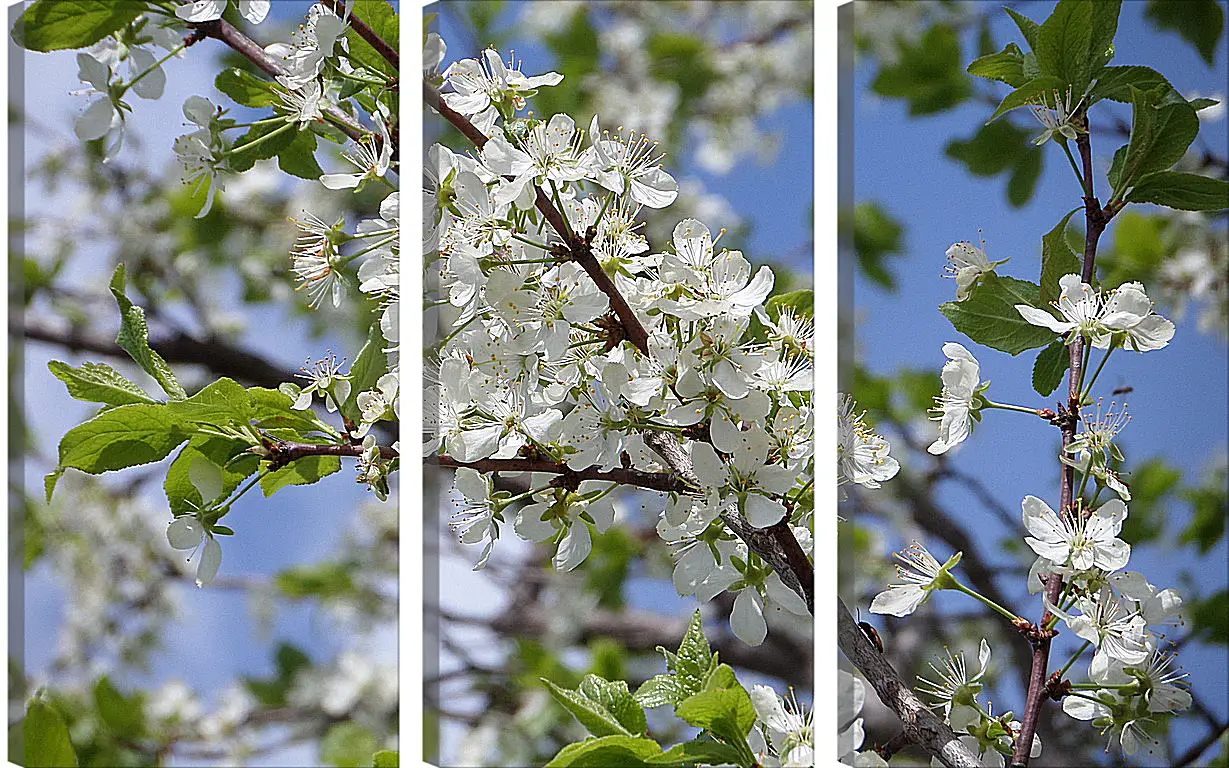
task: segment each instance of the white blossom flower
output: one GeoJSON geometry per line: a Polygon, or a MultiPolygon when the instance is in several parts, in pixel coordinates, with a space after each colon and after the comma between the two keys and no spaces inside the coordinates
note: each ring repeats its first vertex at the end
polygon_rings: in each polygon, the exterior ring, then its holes
{"type": "MultiPolygon", "coordinates": [[[[221,18],[227,4],[227,0],[197,0],[193,3],[178,6],[175,10],[176,16],[190,23],[201,23],[221,18]]],[[[266,18],[271,6],[271,0],[238,0],[239,13],[250,23],[259,24],[266,18]]]]}
{"type": "Polygon", "coordinates": [[[473,570],[480,570],[485,567],[495,540],[499,533],[497,518],[498,503],[491,498],[492,488],[491,475],[480,473],[470,468],[456,469],[454,488],[459,492],[458,509],[448,524],[458,535],[459,542],[465,544],[485,543],[473,570]]]}
{"type": "Polygon", "coordinates": [[[220,166],[222,162],[219,158],[221,147],[213,146],[197,132],[178,137],[174,143],[174,151],[182,166],[181,180],[184,185],[194,185],[193,195],[199,195],[202,185],[206,191],[206,201],[194,218],[203,218],[211,210],[217,191],[223,189],[224,185],[220,177],[220,166]],[[215,149],[220,151],[215,154],[215,149]]]}
{"type": "Polygon", "coordinates": [[[274,43],[265,47],[266,53],[280,61],[287,72],[277,76],[278,82],[290,89],[300,88],[316,78],[324,68],[325,60],[333,55],[334,49],[339,45],[346,51],[347,43],[344,35],[348,27],[346,21],[339,17],[326,5],[318,2],[310,7],[305,22],[293,33],[291,43],[274,43]]]}
{"type": "Polygon", "coordinates": [[[110,84],[113,75],[112,68],[92,52],[77,53],[78,79],[89,84],[91,88],[74,91],[72,95],[99,95],[97,99],[90,103],[74,123],[74,131],[81,141],[104,139],[104,159],[109,160],[114,158],[122,147],[125,123],[122,102],[112,95],[110,84]]]}
{"type": "Polygon", "coordinates": [[[728,461],[722,461],[710,444],[699,442],[693,445],[692,458],[696,475],[707,488],[715,490],[722,498],[731,497],[737,500],[738,507],[749,523],[756,528],[765,528],[778,522],[787,513],[784,505],[775,497],[787,491],[793,482],[793,477],[785,467],[767,463],[768,441],[763,429],[757,426],[744,433],[739,445],[732,452],[728,461]]]}
{"type": "Polygon", "coordinates": [[[636,203],[657,209],[668,207],[678,196],[678,185],[672,176],[662,169],[660,163],[665,155],[657,150],[658,144],[633,130],[625,143],[617,134],[612,138],[609,132],[601,133],[597,115],[593,116],[589,131],[592,147],[584,154],[595,170],[597,183],[618,194],[627,193],[636,203]]]}
{"type": "Polygon", "coordinates": [[[557,571],[566,572],[578,567],[591,553],[592,540],[589,528],[590,523],[600,533],[604,533],[614,522],[616,510],[608,495],[614,485],[584,480],[575,493],[560,489],[548,491],[538,495],[539,501],[525,506],[518,513],[514,528],[518,535],[530,541],[541,542],[553,537],[559,540],[552,560],[557,571]]]}
{"type": "Polygon", "coordinates": [[[763,724],[775,753],[782,766],[814,766],[814,755],[813,712],[809,713],[792,693],[789,699],[781,698],[770,686],[754,685],[749,693],[759,722],[763,724]]]}
{"type": "Polygon", "coordinates": [[[949,572],[961,559],[962,553],[958,552],[941,565],[927,549],[918,542],[913,542],[908,548],[893,555],[898,560],[897,575],[906,583],[890,586],[874,598],[870,609],[872,613],[894,615],[900,617],[910,615],[927,599],[933,590],[947,588],[953,580],[949,572]]]}
{"type": "Polygon", "coordinates": [[[310,307],[316,310],[328,295],[332,304],[335,308],[341,305],[342,281],[339,265],[340,256],[334,241],[336,229],[309,212],[304,212],[302,219],[290,219],[301,231],[291,252],[291,272],[299,283],[295,290],[307,289],[310,307]]]}
{"type": "Polygon", "coordinates": [[[297,410],[305,410],[310,407],[314,393],[318,393],[324,398],[328,412],[336,412],[340,405],[345,402],[349,395],[351,387],[348,374],[342,375],[340,371],[345,362],[344,357],[340,362],[330,350],[325,357],[313,362],[308,360],[296,375],[309,381],[308,385],[300,390],[291,408],[297,410]]]}
{"type": "MultiPolygon", "coordinates": [[[[1024,304],[1016,304],[1015,308],[1025,320],[1031,324],[1047,328],[1060,335],[1075,331],[1087,338],[1098,339],[1103,338],[1106,332],[1102,319],[1104,313],[1101,294],[1082,281],[1079,274],[1068,274],[1059,279],[1060,297],[1054,305],[1064,319],[1058,320],[1049,312],[1024,304]]],[[[1073,333],[1067,340],[1069,344],[1075,338],[1073,333]]]]}
{"type": "Polygon", "coordinates": [[[586,170],[581,163],[579,145],[583,133],[576,131],[574,120],[566,114],[555,114],[547,123],[539,123],[511,142],[504,136],[497,134],[483,146],[481,153],[483,164],[494,173],[512,179],[501,180],[492,195],[492,201],[496,204],[516,202],[517,208],[526,209],[534,205],[536,187],[552,182],[574,181],[584,177],[586,170]]]}
{"type": "Polygon", "coordinates": [[[166,533],[170,546],[179,550],[194,550],[188,559],[199,555],[195,583],[198,588],[205,586],[212,582],[219,570],[222,556],[221,548],[213,534],[201,520],[194,515],[184,515],[177,518],[169,524],[166,533]]]}
{"type": "Polygon", "coordinates": [[[936,700],[932,707],[943,712],[954,730],[965,730],[981,716],[972,704],[984,687],[981,681],[986,672],[991,653],[988,643],[983,637],[979,646],[978,670],[970,675],[963,651],[954,655],[949,651],[939,667],[933,661],[928,664],[938,677],[935,682],[919,676],[917,690],[936,700]]]}
{"type": "Polygon", "coordinates": [[[848,482],[856,483],[872,489],[879,488],[881,482],[894,477],[899,470],[899,463],[889,455],[890,445],[887,440],[874,433],[863,422],[863,414],[855,413],[856,404],[851,396],[838,394],[838,450],[837,483],[839,487],[848,482]]]}
{"type": "Polygon", "coordinates": [[[1081,510],[1067,511],[1060,517],[1042,499],[1029,495],[1022,502],[1024,525],[1031,535],[1024,539],[1034,552],[1059,566],[1067,566],[1077,571],[1086,571],[1094,567],[1113,572],[1125,566],[1130,556],[1130,545],[1117,537],[1127,516],[1127,507],[1120,499],[1112,499],[1086,516],[1081,510]]]}
{"type": "Polygon", "coordinates": [[[1040,96],[1029,104],[1030,110],[1034,116],[1046,129],[1032,142],[1039,146],[1054,137],[1057,141],[1075,140],[1082,130],[1073,119],[1083,102],[1083,97],[1073,107],[1071,103],[1073,96],[1070,86],[1064,98],[1057,90],[1049,96],[1040,96]]]}
{"type": "Polygon", "coordinates": [[[1097,649],[1091,664],[1089,674],[1095,679],[1105,671],[1113,659],[1131,665],[1142,663],[1150,653],[1149,638],[1144,618],[1136,611],[1124,606],[1108,587],[1103,587],[1093,596],[1084,596],[1077,598],[1075,606],[1080,612],[1079,616],[1063,611],[1056,606],[1047,604],[1048,609],[1063,620],[1076,635],[1094,644],[1097,649]]]}
{"type": "Polygon", "coordinates": [[[945,277],[955,278],[957,285],[957,302],[965,300],[982,275],[994,271],[995,267],[1009,260],[990,261],[982,248],[978,248],[966,240],[951,245],[946,252],[948,263],[945,277]]]}
{"type": "Polygon", "coordinates": [[[540,87],[557,85],[564,77],[552,71],[536,76],[525,76],[514,62],[504,63],[496,51],[489,48],[482,53],[482,62],[476,59],[467,59],[455,62],[444,73],[445,78],[453,88],[453,92],[441,94],[448,107],[467,117],[486,135],[490,136],[501,108],[507,110],[506,117],[513,111],[524,108],[527,99],[540,87]]]}
{"type": "Polygon", "coordinates": [[[365,135],[359,141],[352,143],[352,149],[344,153],[343,157],[358,169],[358,173],[345,173],[325,174],[320,177],[320,181],[327,189],[358,189],[363,182],[369,179],[383,178],[391,166],[392,144],[387,122],[388,118],[381,107],[373,117],[376,131],[365,135]]]}
{"type": "Polygon", "coordinates": [[[1153,304],[1148,298],[1140,282],[1128,282],[1111,292],[1105,304],[1102,324],[1111,335],[1094,338],[1094,346],[1104,350],[1113,342],[1138,352],[1160,349],[1166,346],[1174,336],[1175,326],[1171,321],[1154,313],[1153,304]]]}
{"type": "Polygon", "coordinates": [[[941,373],[943,388],[941,393],[936,399],[936,407],[931,410],[931,419],[940,422],[939,436],[927,449],[932,455],[941,455],[957,444],[965,440],[971,432],[973,420],[978,414],[977,394],[985,388],[980,386],[980,366],[975,357],[959,343],[949,342],[943,345],[943,353],[949,358],[941,373]]]}
{"type": "Polygon", "coordinates": [[[1083,691],[1066,696],[1061,706],[1066,714],[1078,720],[1093,721],[1100,730],[1103,736],[1109,734],[1106,752],[1116,744],[1120,744],[1124,754],[1133,755],[1142,748],[1156,743],[1156,739],[1150,736],[1145,728],[1154,723],[1146,712],[1138,713],[1129,696],[1121,696],[1118,692],[1102,689],[1095,692],[1095,700],[1086,697],[1094,694],[1083,691]]]}

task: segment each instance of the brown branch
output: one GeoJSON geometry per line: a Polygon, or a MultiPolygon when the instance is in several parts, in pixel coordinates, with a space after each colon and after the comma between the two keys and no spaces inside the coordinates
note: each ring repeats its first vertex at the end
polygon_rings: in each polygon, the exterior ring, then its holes
{"type": "Polygon", "coordinates": [[[656,491],[685,493],[694,489],[673,473],[661,473],[619,468],[608,471],[602,471],[592,467],[582,470],[573,470],[563,463],[539,459],[516,458],[508,459],[486,459],[470,462],[463,462],[446,455],[432,457],[428,462],[451,468],[471,468],[483,473],[494,472],[538,472],[560,475],[560,486],[588,480],[618,483],[656,491]]]}
{"type": "MultiPolygon", "coordinates": [[[[226,21],[220,18],[212,21],[198,23],[192,26],[205,36],[219,40],[247,58],[263,71],[273,77],[287,74],[287,70],[271,56],[257,43],[226,21]]],[[[322,109],[345,134],[356,142],[371,132],[335,105],[322,109]]]]}
{"type": "MultiPolygon", "coordinates": [[[[399,54],[394,48],[351,10],[348,20],[348,24],[354,31],[374,48],[379,54],[395,68],[399,70],[399,54]]],[[[323,0],[326,7],[330,7],[336,15],[341,16],[345,13],[345,0],[323,0]]]]}
{"type": "MultiPolygon", "coordinates": [[[[357,457],[364,454],[364,447],[360,444],[320,444],[271,440],[266,444],[274,469],[279,468],[297,460],[311,456],[357,457]]],[[[394,448],[379,445],[380,458],[387,460],[398,458],[399,454],[394,448]]]]}
{"type": "MultiPolygon", "coordinates": [[[[1028,679],[1028,689],[1021,729],[1011,764],[1013,768],[1023,768],[1027,766],[1041,708],[1049,697],[1047,690],[1049,653],[1052,639],[1050,633],[1042,633],[1033,640],[1033,657],[1028,679]]],[[[1114,212],[1103,210],[1095,194],[1091,140],[1086,114],[1083,118],[1083,128],[1076,140],[1082,163],[1086,234],[1081,273],[1082,282],[1091,283],[1094,276],[1096,254],[1099,240],[1114,212]]],[[[1069,346],[1068,398],[1065,418],[1059,421],[1064,452],[1075,436],[1080,410],[1080,391],[1085,340],[1078,335],[1069,346]]],[[[1064,464],[1061,473],[1060,498],[1060,515],[1072,511],[1074,499],[1074,468],[1064,464]]],[[[1050,605],[1058,605],[1063,587],[1063,578],[1052,573],[1045,583],[1045,595],[1050,605]]],[[[1045,629],[1054,616],[1047,607],[1036,627],[1045,629]]]]}
{"type": "Polygon", "coordinates": [[[910,741],[924,749],[948,768],[972,768],[980,765],[976,757],[964,745],[948,725],[919,699],[882,654],[874,648],[859,629],[844,603],[837,598],[837,613],[838,645],[844,654],[862,674],[875,690],[881,702],[898,716],[910,741]]]}

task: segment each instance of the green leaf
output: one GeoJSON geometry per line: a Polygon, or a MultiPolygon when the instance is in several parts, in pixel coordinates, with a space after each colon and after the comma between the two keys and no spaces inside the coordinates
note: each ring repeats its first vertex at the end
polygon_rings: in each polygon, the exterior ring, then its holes
{"type": "Polygon", "coordinates": [[[186,400],[169,402],[164,407],[178,419],[186,423],[191,422],[221,426],[229,424],[247,426],[252,417],[253,411],[246,389],[231,379],[224,377],[211,383],[186,400]]]}
{"type": "Polygon", "coordinates": [[[374,753],[372,760],[373,768],[399,768],[399,752],[394,750],[383,750],[374,753]]]}
{"type": "Polygon", "coordinates": [[[120,331],[115,342],[127,352],[144,371],[153,377],[171,399],[182,399],[187,396],[170,367],[160,355],[150,348],[148,341],[148,331],[143,310],[128,299],[125,293],[126,276],[125,267],[122,263],[117,266],[110,284],[110,289],[120,309],[122,321],[120,331]]]}
{"type": "Polygon", "coordinates": [[[1112,181],[1116,198],[1142,177],[1150,173],[1167,170],[1183,156],[1199,131],[1199,120],[1193,108],[1185,102],[1170,102],[1157,106],[1160,91],[1143,91],[1128,85],[1132,94],[1133,110],[1133,122],[1130,139],[1116,181],[1112,181]]]}
{"type": "Polygon", "coordinates": [[[709,731],[728,745],[738,750],[744,757],[738,764],[754,764],[755,757],[750,751],[746,738],[756,720],[756,714],[749,693],[736,682],[733,687],[723,687],[702,691],[681,702],[676,709],[676,715],[689,724],[709,731]],[[745,762],[747,757],[751,759],[750,763],[745,762]]]}
{"type": "Polygon", "coordinates": [[[1040,25],[1012,9],[1006,6],[1004,9],[1014,21],[1028,44],[1032,48],[1036,48],[1040,31],[1040,25]]]}
{"type": "Polygon", "coordinates": [[[190,439],[170,465],[163,485],[171,511],[175,515],[190,513],[200,509],[205,501],[191,478],[193,462],[204,461],[219,468],[222,476],[222,494],[232,493],[244,479],[258,470],[260,458],[254,454],[246,453],[246,446],[243,442],[214,436],[197,434],[190,439]]]}
{"type": "Polygon", "coordinates": [[[39,0],[27,8],[15,22],[12,33],[13,40],[17,45],[29,50],[44,52],[56,50],[84,48],[90,46],[134,20],[144,9],[146,4],[137,0],[39,0]]]}
{"type": "Polygon", "coordinates": [[[644,733],[644,712],[631,695],[623,681],[612,683],[592,675],[587,675],[577,690],[565,689],[543,678],[543,682],[557,701],[574,716],[589,732],[598,737],[614,735],[632,736],[644,733]],[[640,725],[638,729],[629,728],[624,719],[630,719],[632,726],[640,725]],[[634,710],[639,713],[639,719],[629,713],[634,710]],[[623,686],[621,691],[613,689],[619,685],[623,686]]]}
{"type": "Polygon", "coordinates": [[[1040,352],[1034,364],[1032,376],[1032,383],[1034,390],[1044,397],[1048,396],[1058,388],[1062,381],[1062,376],[1069,366],[1069,349],[1061,339],[1055,341],[1040,352]]]}
{"type": "Polygon", "coordinates": [[[765,305],[765,309],[772,320],[778,320],[783,310],[787,308],[792,309],[795,316],[802,317],[814,317],[814,309],[813,290],[803,289],[774,296],[769,299],[765,305]]]}
{"type": "Polygon", "coordinates": [[[257,387],[247,389],[248,399],[252,409],[250,419],[263,429],[296,429],[302,437],[320,428],[310,410],[296,410],[292,408],[295,399],[280,390],[257,387]]]}
{"type": "Polygon", "coordinates": [[[341,722],[330,727],[320,742],[320,758],[324,763],[342,768],[365,768],[379,745],[375,735],[365,727],[354,722],[341,722]]]}
{"type": "Polygon", "coordinates": [[[653,765],[676,765],[680,766],[737,764],[746,757],[740,750],[721,742],[704,739],[697,739],[676,745],[660,755],[646,759],[647,763],[653,765]]]}
{"type": "MultiPolygon", "coordinates": [[[[1184,611],[1191,620],[1192,634],[1209,643],[1229,644],[1229,590],[1223,589],[1204,600],[1196,600],[1189,613],[1184,611]]],[[[1209,763],[1209,766],[1224,764],[1220,763],[1209,763]]]]}
{"type": "Polygon", "coordinates": [[[45,499],[48,504],[51,501],[54,491],[59,479],[63,474],[63,469],[57,469],[44,476],[45,499]]]}
{"type": "Polygon", "coordinates": [[[1097,84],[1090,90],[1089,105],[1103,99],[1124,103],[1130,103],[1132,99],[1130,87],[1148,91],[1164,88],[1173,89],[1165,77],[1151,68],[1143,66],[1117,66],[1104,68],[1099,74],[1097,84]]]}
{"type": "Polygon", "coordinates": [[[67,727],[61,715],[51,704],[40,697],[34,699],[29,703],[23,723],[24,757],[24,765],[28,768],[75,768],[79,763],[70,739],[67,727]]]}
{"type": "Polygon", "coordinates": [[[1122,0],[1092,0],[1092,29],[1089,49],[1090,77],[1099,78],[1103,67],[1113,58],[1114,53],[1113,42],[1117,32],[1122,3],[1122,0]]]}
{"type": "Polygon", "coordinates": [[[1215,211],[1229,208],[1229,181],[1195,174],[1169,171],[1163,171],[1142,177],[1126,198],[1131,203],[1151,203],[1185,211],[1215,211]]]}
{"type": "Polygon", "coordinates": [[[285,487],[292,485],[311,485],[325,477],[341,470],[341,460],[334,456],[310,456],[296,460],[287,466],[264,475],[260,481],[263,494],[268,497],[285,487]]]}
{"type": "Polygon", "coordinates": [[[1092,62],[1090,58],[1090,45],[1092,40],[1093,0],[1060,0],[1050,17],[1041,25],[1034,49],[1042,74],[1056,77],[1062,84],[1063,91],[1069,86],[1076,95],[1083,94],[1091,78],[1092,62]]]}
{"type": "Polygon", "coordinates": [[[1009,94],[1002,100],[987,122],[992,122],[1002,115],[1014,109],[1025,106],[1042,98],[1046,99],[1048,103],[1052,103],[1054,91],[1065,91],[1067,84],[1059,78],[1048,75],[1043,75],[1032,79],[1009,94]]]}
{"type": "Polygon", "coordinates": [[[136,384],[128,380],[120,373],[108,365],[101,363],[85,362],[79,370],[63,362],[53,360],[48,363],[49,370],[59,379],[64,382],[70,395],[79,400],[110,405],[121,405],[137,403],[156,404],[158,401],[148,395],[136,384]]]}
{"type": "Polygon", "coordinates": [[[257,160],[275,158],[294,142],[297,130],[287,128],[287,122],[253,125],[242,135],[236,139],[228,158],[229,167],[239,174],[251,169],[257,160]],[[254,145],[249,149],[241,149],[248,145],[254,145]],[[276,131],[281,131],[275,135],[271,135],[276,131]]]}
{"type": "Polygon", "coordinates": [[[1022,86],[1031,79],[1024,73],[1024,54],[1015,42],[1007,44],[1003,51],[983,56],[970,63],[966,70],[969,74],[1006,83],[1015,88],[1022,86]]]}
{"type": "MultiPolygon", "coordinates": [[[[385,42],[395,51],[399,51],[399,18],[392,6],[385,0],[357,0],[350,13],[363,21],[385,42]]],[[[397,67],[391,64],[352,28],[346,32],[351,59],[370,69],[377,70],[393,77],[398,77],[397,67]]]]}
{"type": "Polygon", "coordinates": [[[387,342],[384,338],[379,322],[373,322],[369,328],[367,340],[356,357],[349,371],[351,387],[350,395],[342,405],[340,410],[346,416],[357,421],[360,413],[356,398],[361,393],[375,388],[379,378],[388,372],[387,354],[384,350],[387,342]]]}
{"type": "Polygon", "coordinates": [[[1217,46],[1225,28],[1225,11],[1217,0],[1149,0],[1144,14],[1159,28],[1176,32],[1195,47],[1208,66],[1213,66],[1217,46]]]}
{"type": "Polygon", "coordinates": [[[238,104],[254,108],[262,108],[282,104],[281,100],[274,94],[272,83],[262,79],[247,71],[234,67],[223,70],[215,79],[215,87],[238,104]]]}
{"type": "Polygon", "coordinates": [[[1039,148],[1033,147],[1037,151],[1031,151],[1024,155],[1017,164],[1009,179],[1007,187],[1008,203],[1014,207],[1021,207],[1031,200],[1044,167],[1044,154],[1039,148]]]}
{"type": "Polygon", "coordinates": [[[113,408],[72,429],[62,438],[59,448],[59,468],[72,467],[91,474],[126,468],[161,460],[188,438],[183,426],[163,405],[132,404],[113,408]]]}
{"type": "Polygon", "coordinates": [[[1198,99],[1193,99],[1188,102],[1191,106],[1197,112],[1210,107],[1215,106],[1221,102],[1217,99],[1205,98],[1196,98],[1198,99]]]}
{"type": "Polygon", "coordinates": [[[646,760],[662,753],[660,745],[648,738],[619,735],[612,735],[570,744],[564,747],[547,763],[545,768],[611,768],[615,766],[622,768],[641,768],[650,765],[646,760]]]}
{"type": "Polygon", "coordinates": [[[126,697],[116,689],[107,676],[102,676],[96,683],[93,694],[95,706],[104,722],[113,734],[128,739],[139,739],[144,731],[144,713],[139,697],[126,697]]]}
{"type": "Polygon", "coordinates": [[[1083,208],[1076,208],[1067,214],[1042,240],[1042,265],[1040,277],[1039,296],[1040,306],[1046,306],[1058,299],[1061,292],[1058,280],[1066,274],[1081,274],[1082,262],[1079,256],[1072,250],[1066,237],[1066,228],[1071,216],[1083,208]]]}
{"type": "Polygon", "coordinates": [[[1055,337],[1054,332],[1027,322],[1014,307],[1019,303],[1041,308],[1038,285],[1009,277],[1001,277],[994,273],[987,273],[965,301],[944,303],[939,309],[959,332],[963,333],[975,342],[1012,355],[1051,343],[1055,337]]]}
{"type": "Polygon", "coordinates": [[[887,257],[903,254],[902,236],[903,228],[880,204],[873,202],[863,202],[855,207],[853,215],[853,242],[858,265],[866,276],[888,290],[895,290],[895,279],[885,262],[887,257]]]}
{"type": "Polygon", "coordinates": [[[916,43],[902,46],[898,61],[881,67],[870,88],[881,96],[905,99],[909,104],[909,115],[914,116],[944,111],[964,101],[971,94],[971,84],[965,75],[959,37],[949,25],[937,24],[931,26],[916,43]]]}
{"type": "Polygon", "coordinates": [[[279,168],[286,173],[309,180],[318,180],[323,173],[314,156],[317,142],[315,134],[308,130],[301,130],[295,134],[293,139],[277,153],[279,168]]]}
{"type": "Polygon", "coordinates": [[[1030,141],[1033,133],[1004,120],[991,122],[980,127],[974,135],[967,139],[954,139],[946,147],[947,156],[965,164],[970,173],[980,176],[992,176],[1007,172],[1011,173],[1008,184],[1009,203],[1017,207],[1027,202],[1031,197],[1043,166],[1043,151],[1030,141]]]}
{"type": "Polygon", "coordinates": [[[651,708],[667,704],[675,705],[697,691],[690,690],[687,684],[678,675],[668,674],[659,674],[644,682],[637,690],[634,697],[645,707],[651,708]]]}

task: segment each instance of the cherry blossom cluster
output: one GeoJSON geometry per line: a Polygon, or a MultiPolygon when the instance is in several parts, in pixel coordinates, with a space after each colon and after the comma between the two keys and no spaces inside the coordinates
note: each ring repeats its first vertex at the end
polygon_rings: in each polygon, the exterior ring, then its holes
{"type": "Polygon", "coordinates": [[[584,131],[569,114],[534,117],[526,99],[563,79],[555,72],[529,76],[492,49],[440,69],[447,47],[435,35],[428,39],[425,78],[443,85],[442,104],[470,121],[485,139],[473,154],[459,154],[438,143],[428,150],[424,178],[426,278],[446,336],[429,352],[426,455],[441,455],[457,466],[454,527],[465,544],[482,545],[476,567],[485,565],[494,542],[508,522],[520,537],[554,545],[556,568],[570,571],[586,559],[593,540],[616,519],[611,497],[620,482],[670,492],[656,529],[677,554],[674,581],[680,593],[707,600],[726,590],[737,591],[731,624],[740,638],[754,645],[765,639],[764,600],[805,615],[806,603],[728,529],[724,517],[736,516],[758,530],[785,522],[804,546],[810,542],[812,333],[809,311],[766,304],[775,279],[767,265],[756,268],[737,250],[717,249],[722,233],[691,217],[676,224],[670,243],[654,248],[641,232],[640,209],[665,209],[679,192],[658,143],[637,132],[603,130],[596,115],[584,131]],[[508,471],[528,472],[529,490],[513,495],[496,480],[503,460],[508,471]],[[670,439],[686,456],[687,477],[657,453],[656,439],[670,439]]]}

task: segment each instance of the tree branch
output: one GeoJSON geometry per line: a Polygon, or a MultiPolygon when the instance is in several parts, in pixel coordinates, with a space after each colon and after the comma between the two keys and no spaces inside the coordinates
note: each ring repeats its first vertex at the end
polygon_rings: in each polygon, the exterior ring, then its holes
{"type": "Polygon", "coordinates": [[[591,467],[583,470],[573,470],[563,463],[539,459],[484,459],[472,462],[462,462],[448,455],[432,456],[427,462],[450,468],[468,467],[483,473],[494,472],[539,472],[560,475],[559,484],[565,486],[587,480],[610,482],[664,492],[676,492],[683,493],[696,490],[694,486],[690,486],[676,475],[663,472],[648,472],[632,469],[618,469],[603,471],[591,467]]]}
{"type": "Polygon", "coordinates": [[[844,654],[858,669],[875,690],[881,702],[899,716],[909,740],[924,749],[948,768],[973,768],[981,765],[974,754],[970,752],[946,723],[926,706],[899,676],[886,659],[863,635],[843,602],[837,598],[838,645],[844,654]]]}
{"type": "MultiPolygon", "coordinates": [[[[247,58],[263,71],[273,77],[287,74],[287,70],[271,56],[257,43],[226,21],[220,18],[216,20],[191,24],[205,36],[219,40],[247,58]]],[[[323,110],[345,134],[356,142],[371,132],[336,106],[327,106],[323,110]]]]}
{"type": "MultiPolygon", "coordinates": [[[[279,468],[299,459],[312,456],[358,457],[364,454],[364,447],[360,444],[319,444],[271,440],[267,446],[274,468],[279,468]]],[[[399,454],[394,448],[379,445],[378,449],[381,458],[387,460],[398,458],[399,454]]]]}

